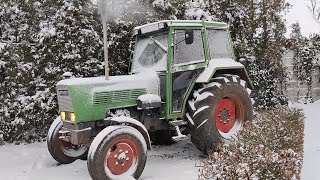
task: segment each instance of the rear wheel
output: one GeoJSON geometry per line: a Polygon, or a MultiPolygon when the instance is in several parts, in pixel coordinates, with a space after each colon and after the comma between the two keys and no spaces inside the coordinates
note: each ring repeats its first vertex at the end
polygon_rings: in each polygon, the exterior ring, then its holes
{"type": "Polygon", "coordinates": [[[89,150],[88,159],[88,169],[92,179],[97,180],[127,179],[134,178],[138,179],[141,175],[144,169],[146,163],[147,155],[147,146],[145,141],[141,133],[137,130],[132,127],[128,126],[109,126],[99,133],[92,143],[89,150]]]}
{"type": "Polygon", "coordinates": [[[87,155],[88,149],[86,146],[74,145],[69,142],[68,142],[58,138],[60,137],[59,131],[61,130],[62,126],[63,125],[60,117],[57,117],[50,127],[47,138],[47,145],[49,152],[54,159],[58,162],[62,164],[68,164],[73,162],[78,159],[85,159],[87,155]]]}
{"type": "Polygon", "coordinates": [[[221,76],[213,79],[212,82],[206,85],[194,92],[194,99],[189,102],[189,112],[187,113],[187,117],[193,123],[191,129],[191,140],[199,150],[206,154],[208,150],[215,149],[219,143],[229,140],[236,136],[238,132],[242,129],[245,121],[247,120],[251,120],[252,116],[252,105],[250,97],[251,90],[247,88],[245,81],[240,79],[239,76],[233,75],[221,75],[221,76]]]}

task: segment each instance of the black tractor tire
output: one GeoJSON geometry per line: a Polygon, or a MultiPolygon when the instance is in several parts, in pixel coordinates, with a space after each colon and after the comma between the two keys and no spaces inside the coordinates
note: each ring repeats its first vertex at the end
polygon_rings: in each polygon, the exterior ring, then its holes
{"type": "Polygon", "coordinates": [[[245,121],[252,119],[253,110],[252,105],[252,101],[250,97],[251,91],[247,86],[246,82],[236,75],[224,74],[212,79],[212,80],[209,84],[205,84],[193,93],[193,98],[188,102],[189,108],[186,116],[190,122],[191,140],[196,147],[205,154],[210,150],[216,150],[219,144],[234,138],[243,127],[245,121]]]}
{"type": "Polygon", "coordinates": [[[131,179],[133,178],[138,179],[141,175],[144,169],[146,163],[147,157],[147,146],[144,138],[140,132],[134,128],[129,126],[108,126],[98,134],[93,141],[89,149],[88,158],[87,164],[90,175],[93,180],[102,180],[125,179],[131,179]]]}
{"type": "Polygon", "coordinates": [[[61,129],[63,124],[60,117],[57,117],[51,125],[47,137],[47,146],[48,150],[51,155],[58,163],[63,164],[69,164],[73,162],[78,159],[83,159],[87,158],[88,148],[84,146],[75,146],[68,142],[59,139],[60,134],[58,133],[61,129]]]}

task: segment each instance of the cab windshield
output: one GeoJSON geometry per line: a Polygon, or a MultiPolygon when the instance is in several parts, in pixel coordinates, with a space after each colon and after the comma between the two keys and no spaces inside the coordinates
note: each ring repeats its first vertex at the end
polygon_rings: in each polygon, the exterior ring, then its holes
{"type": "Polygon", "coordinates": [[[161,32],[163,33],[159,33],[147,36],[143,36],[137,37],[136,42],[135,48],[132,61],[132,72],[134,73],[143,71],[146,69],[150,69],[156,71],[164,71],[166,70],[167,62],[167,32],[161,32]]]}

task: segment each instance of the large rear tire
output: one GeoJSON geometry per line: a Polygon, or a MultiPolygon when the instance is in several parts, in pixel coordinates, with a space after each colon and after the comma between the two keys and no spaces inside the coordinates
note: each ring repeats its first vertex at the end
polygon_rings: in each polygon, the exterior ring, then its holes
{"type": "Polygon", "coordinates": [[[91,145],[89,150],[87,163],[89,172],[93,180],[102,180],[125,179],[131,179],[133,178],[138,179],[141,175],[144,169],[146,163],[147,157],[147,146],[143,136],[139,131],[132,127],[128,126],[109,126],[103,130],[96,136],[91,145]]]}
{"type": "Polygon", "coordinates": [[[253,111],[252,106],[252,102],[250,96],[251,90],[247,88],[245,81],[240,79],[240,77],[236,75],[222,75],[215,78],[210,83],[205,85],[193,93],[194,99],[189,101],[189,111],[186,115],[191,123],[191,140],[197,148],[205,154],[207,154],[208,150],[212,150],[216,149],[217,145],[222,142],[227,141],[235,137],[239,131],[243,128],[244,122],[247,120],[251,120],[253,111]]]}
{"type": "Polygon", "coordinates": [[[48,150],[51,155],[55,160],[61,164],[68,164],[73,162],[78,159],[83,159],[87,156],[88,150],[89,149],[85,146],[81,146],[73,145],[69,142],[59,139],[60,134],[59,133],[63,125],[63,124],[60,117],[57,117],[52,124],[49,130],[47,137],[47,144],[48,150]]]}

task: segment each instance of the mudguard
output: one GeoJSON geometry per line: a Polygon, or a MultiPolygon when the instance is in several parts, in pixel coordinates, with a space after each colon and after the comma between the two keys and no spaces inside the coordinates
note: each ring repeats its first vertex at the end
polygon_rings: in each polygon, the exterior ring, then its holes
{"type": "Polygon", "coordinates": [[[243,65],[240,63],[233,60],[233,59],[226,58],[224,59],[214,59],[210,60],[208,65],[202,73],[197,77],[196,82],[197,83],[207,83],[210,81],[217,71],[222,70],[224,70],[224,73],[228,73],[228,70],[233,71],[231,74],[235,74],[240,76],[243,80],[247,81],[249,88],[252,88],[253,86],[251,81],[245,69],[244,65],[243,65]]]}
{"type": "Polygon", "coordinates": [[[111,122],[115,122],[119,124],[129,124],[140,132],[143,136],[145,140],[147,145],[147,149],[150,150],[151,150],[151,141],[147,130],[143,124],[137,120],[129,117],[123,116],[119,116],[121,117],[111,117],[104,119],[107,121],[111,122]]]}

